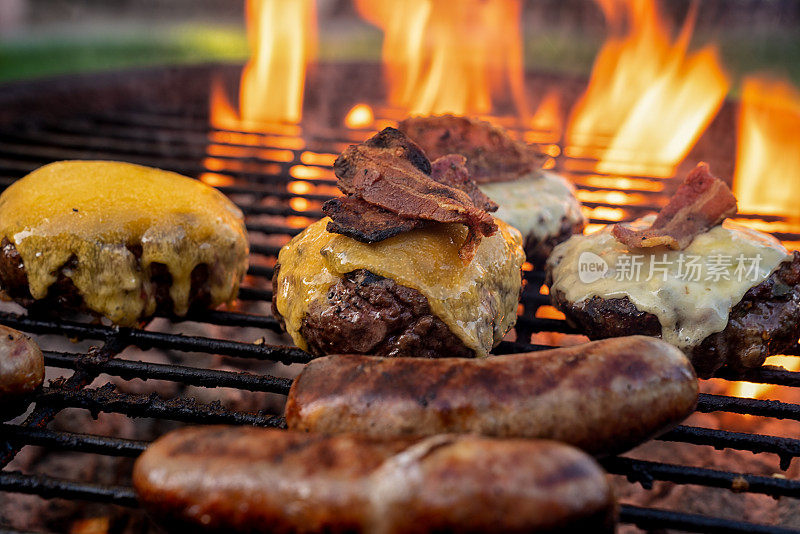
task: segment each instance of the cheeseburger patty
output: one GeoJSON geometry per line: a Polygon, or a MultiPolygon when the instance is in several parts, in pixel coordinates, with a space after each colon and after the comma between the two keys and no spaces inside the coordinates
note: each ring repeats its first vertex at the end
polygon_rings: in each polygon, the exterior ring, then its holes
{"type": "MultiPolygon", "coordinates": [[[[795,251],[791,261],[785,262],[766,280],[748,290],[740,302],[731,309],[727,325],[723,331],[709,335],[697,346],[690,349],[688,354],[699,376],[710,377],[721,367],[728,367],[737,372],[760,366],[769,355],[779,354],[794,345],[800,337],[800,252],[795,251]]],[[[569,302],[561,291],[553,291],[551,297],[555,306],[565,314],[568,322],[592,339],[598,339],[639,334],[660,337],[662,332],[661,324],[655,315],[638,310],[628,298],[604,299],[596,296],[579,303],[569,302]]],[[[547,285],[552,285],[552,279],[548,271],[547,285]]]]}
{"type": "Polygon", "coordinates": [[[242,211],[220,192],[199,181],[168,171],[116,161],[62,161],[45,165],[13,183],[0,196],[0,296],[46,310],[84,311],[107,318],[116,325],[132,326],[157,313],[184,316],[191,308],[216,306],[234,299],[247,268],[248,246],[242,211]]]}
{"type": "MultiPolygon", "coordinates": [[[[363,268],[347,274],[329,289],[326,302],[312,305],[303,319],[300,331],[308,346],[308,350],[314,354],[352,353],[391,356],[414,354],[420,357],[473,357],[475,352],[465,346],[449,329],[445,323],[431,312],[427,299],[417,290],[399,285],[394,281],[374,274],[363,268]]],[[[275,305],[273,296],[273,312],[276,318],[283,320],[275,305]]],[[[276,266],[273,285],[277,279],[280,266],[276,266]]]]}

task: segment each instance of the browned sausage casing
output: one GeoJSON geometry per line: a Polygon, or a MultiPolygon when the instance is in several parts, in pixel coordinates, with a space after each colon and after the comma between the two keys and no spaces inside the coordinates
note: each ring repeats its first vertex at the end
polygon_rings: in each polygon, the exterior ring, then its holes
{"type": "Polygon", "coordinates": [[[44,362],[41,350],[33,340],[19,331],[0,325],[0,398],[15,398],[32,392],[42,385],[44,374],[44,362]]]}
{"type": "Polygon", "coordinates": [[[575,445],[593,454],[602,455],[624,451],[685,418],[695,407],[698,391],[697,379],[690,363],[678,349],[665,342],[642,335],[604,340],[561,349],[472,360],[453,358],[430,360],[360,356],[329,356],[309,362],[291,387],[285,413],[289,429],[330,433],[353,432],[378,437],[448,433],[474,433],[499,437],[532,437],[552,439],[575,445]]]}
{"type": "Polygon", "coordinates": [[[324,436],[286,431],[235,427],[206,427],[177,430],[154,442],[137,461],[133,481],[141,503],[172,530],[198,527],[217,532],[365,532],[382,534],[416,532],[613,532],[615,509],[613,494],[603,472],[592,458],[567,445],[541,440],[499,440],[475,436],[442,435],[419,439],[403,438],[386,441],[356,436],[324,436]]]}

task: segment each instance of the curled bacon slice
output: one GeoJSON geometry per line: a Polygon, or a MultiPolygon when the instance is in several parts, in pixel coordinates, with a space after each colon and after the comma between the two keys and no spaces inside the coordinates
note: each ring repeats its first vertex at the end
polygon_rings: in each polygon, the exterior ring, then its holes
{"type": "Polygon", "coordinates": [[[340,200],[327,202],[323,209],[333,220],[332,230],[343,234],[345,228],[356,229],[347,235],[359,235],[365,238],[394,235],[390,225],[408,227],[407,219],[429,222],[460,223],[468,227],[468,236],[460,251],[463,261],[470,261],[482,236],[492,236],[498,227],[486,209],[494,204],[475,188],[470,189],[465,180],[462,160],[451,158],[438,164],[436,175],[439,180],[463,186],[455,187],[431,178],[431,164],[420,148],[401,132],[393,128],[386,128],[364,143],[348,147],[334,163],[339,189],[347,195],[364,203],[340,200]],[[369,210],[369,217],[373,224],[380,222],[380,231],[369,233],[365,224],[357,222],[358,217],[355,210],[366,213],[365,203],[384,210],[369,210]],[[390,218],[386,212],[395,215],[390,218]]]}
{"type": "Polygon", "coordinates": [[[498,209],[498,205],[482,192],[475,182],[471,179],[466,164],[466,157],[456,154],[450,154],[437,158],[431,165],[431,178],[437,182],[462,190],[469,196],[474,205],[485,211],[493,212],[498,209]]]}
{"type": "Polygon", "coordinates": [[[509,181],[514,180],[539,169],[544,159],[539,153],[524,143],[511,138],[506,131],[487,122],[470,118],[450,115],[418,117],[407,118],[399,124],[399,128],[423,149],[431,160],[450,154],[459,154],[466,157],[469,174],[474,181],[479,183],[509,181]]]}
{"type": "Polygon", "coordinates": [[[616,239],[631,248],[645,248],[664,246],[677,250],[685,249],[695,237],[720,223],[726,218],[735,214],[737,210],[737,202],[729,187],[721,180],[710,174],[708,164],[701,162],[691,171],[665,207],[661,210],[650,228],[635,230],[621,223],[613,226],[612,233],[616,239]]]}
{"type": "Polygon", "coordinates": [[[422,227],[426,224],[425,220],[405,218],[383,208],[370,204],[363,200],[355,197],[341,197],[332,199],[325,203],[323,207],[323,212],[331,218],[326,227],[327,231],[334,233],[339,233],[365,243],[372,243],[384,240],[404,232],[422,227]]]}
{"type": "MultiPolygon", "coordinates": [[[[330,200],[323,206],[323,210],[331,219],[326,228],[330,232],[343,234],[362,242],[372,243],[384,240],[404,232],[425,226],[429,222],[421,219],[404,218],[390,211],[353,196],[346,196],[330,200]]],[[[463,156],[453,154],[439,158],[431,164],[431,178],[437,182],[462,190],[470,197],[475,205],[486,211],[495,211],[499,208],[496,203],[486,196],[469,177],[463,156]]]]}

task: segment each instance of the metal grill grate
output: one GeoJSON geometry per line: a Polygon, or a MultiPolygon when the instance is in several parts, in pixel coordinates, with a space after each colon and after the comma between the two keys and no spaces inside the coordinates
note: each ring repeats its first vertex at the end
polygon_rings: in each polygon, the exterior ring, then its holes
{"type": "MultiPolygon", "coordinates": [[[[98,388],[90,386],[101,374],[119,377],[173,381],[192,386],[229,388],[286,395],[292,380],[278,376],[119,359],[118,355],[127,348],[213,354],[290,364],[308,362],[309,355],[293,347],[179,333],[182,321],[222,327],[250,327],[278,333],[278,322],[268,314],[269,284],[277,252],[286,240],[300,231],[302,224],[321,216],[318,204],[329,196],[314,189],[334,185],[329,162],[347,143],[365,138],[368,132],[339,131],[327,136],[305,136],[300,145],[293,135],[262,135],[210,129],[202,107],[133,109],[36,120],[0,127],[0,183],[4,186],[38,166],[59,159],[118,159],[164,168],[219,183],[219,189],[234,198],[247,215],[252,244],[252,265],[240,294],[241,309],[234,311],[206,311],[186,318],[152,322],[142,329],[118,328],[93,323],[59,320],[12,311],[0,312],[0,323],[36,335],[46,350],[53,339],[87,340],[98,346],[82,353],[45,350],[45,364],[63,374],[36,396],[34,408],[21,423],[0,425],[0,467],[5,467],[26,444],[99,455],[135,457],[147,446],[147,442],[47,429],[50,422],[65,408],[84,408],[92,413],[107,412],[195,424],[219,423],[279,427],[285,426],[281,415],[231,410],[218,403],[203,403],[190,398],[172,398],[120,392],[111,382],[98,388]],[[311,185],[309,191],[293,193],[288,184],[301,181],[311,185]]],[[[800,498],[800,481],[614,456],[603,461],[607,470],[649,490],[657,480],[721,488],[732,488],[779,497],[800,498]]],[[[134,507],[138,506],[131,488],[5,470],[0,471],[0,490],[134,507]]],[[[788,438],[682,425],[657,439],[778,455],[783,470],[800,454],[800,440],[788,438]]],[[[669,510],[622,505],[621,520],[644,528],[672,528],[696,532],[800,532],[794,530],[669,510]]],[[[533,333],[576,334],[563,320],[537,317],[537,310],[550,302],[540,291],[544,273],[529,270],[522,298],[523,311],[516,328],[517,342],[503,342],[496,353],[544,349],[550,345],[530,343],[533,333]]],[[[702,393],[698,406],[699,412],[725,412],[800,421],[800,405],[702,393]]],[[[748,382],[800,387],[800,373],[771,367],[748,373],[748,382]]],[[[633,189],[624,192],[641,196],[645,201],[623,207],[626,219],[657,207],[665,201],[661,189],[633,189]]],[[[590,184],[591,173],[575,171],[571,173],[583,191],[607,191],[612,189],[590,184]]],[[[603,201],[583,203],[590,208],[621,208],[603,201]]],[[[779,237],[800,242],[800,234],[783,233],[779,237]]],[[[613,222],[597,216],[592,223],[613,222]]],[[[569,160],[559,160],[556,165],[563,167],[569,160]]],[[[791,353],[800,355],[797,345],[791,353]]]]}

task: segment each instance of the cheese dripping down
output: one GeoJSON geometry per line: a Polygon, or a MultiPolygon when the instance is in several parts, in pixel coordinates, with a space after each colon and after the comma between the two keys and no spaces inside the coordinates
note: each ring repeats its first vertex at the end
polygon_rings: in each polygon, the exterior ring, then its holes
{"type": "Polygon", "coordinates": [[[466,227],[458,224],[438,224],[415,230],[372,244],[365,244],[343,235],[327,232],[326,227],[330,219],[325,218],[311,225],[281,250],[278,260],[280,267],[274,289],[277,309],[284,319],[287,331],[299,347],[307,350],[307,345],[300,332],[302,322],[312,303],[326,301],[328,289],[346,274],[361,268],[419,291],[427,300],[433,314],[443,321],[458,338],[478,356],[486,356],[516,322],[516,312],[521,284],[521,266],[524,260],[521,236],[517,230],[496,218],[499,230],[492,236],[483,238],[471,262],[465,266],[457,254],[466,236],[466,227]]]}
{"type": "Polygon", "coordinates": [[[208,265],[208,286],[211,307],[233,300],[247,268],[248,245],[242,212],[220,192],[198,181],[170,172],[127,163],[108,161],[61,161],[41,167],[13,184],[0,197],[0,234],[14,244],[22,259],[32,298],[39,299],[46,297],[60,270],[73,282],[88,309],[106,317],[116,324],[129,326],[156,311],[156,285],[151,279],[151,266],[155,263],[165,265],[172,279],[169,291],[175,315],[184,315],[189,309],[192,271],[200,264],[208,265]],[[141,249],[139,259],[132,251],[141,249]]]}
{"type": "Polygon", "coordinates": [[[559,174],[547,171],[536,171],[517,180],[505,182],[493,182],[480,184],[480,189],[500,206],[494,215],[520,231],[524,238],[534,237],[538,242],[561,233],[562,222],[566,220],[571,228],[585,221],[580,204],[574,195],[575,191],[574,186],[559,174]]]}
{"type": "MultiPolygon", "coordinates": [[[[614,299],[628,297],[638,310],[657,316],[662,327],[662,338],[686,352],[697,346],[708,336],[722,331],[726,327],[731,309],[740,301],[748,290],[766,280],[783,262],[792,258],[780,242],[772,236],[727,221],[698,236],[683,250],[671,250],[664,247],[649,249],[629,249],[613,237],[610,225],[590,235],[576,235],[556,247],[547,263],[552,276],[551,292],[562,292],[569,303],[578,304],[591,298],[614,299]]],[[[648,216],[633,222],[633,227],[649,227],[656,216],[648,216]]]]}

